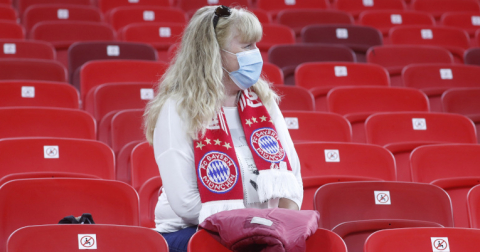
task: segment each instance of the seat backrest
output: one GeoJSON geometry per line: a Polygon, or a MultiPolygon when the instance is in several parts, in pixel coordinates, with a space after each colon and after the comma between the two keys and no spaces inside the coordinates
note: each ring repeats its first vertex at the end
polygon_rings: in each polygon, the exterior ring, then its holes
{"type": "Polygon", "coordinates": [[[444,13],[441,17],[440,23],[441,25],[454,27],[466,30],[470,36],[470,37],[474,37],[476,30],[478,30],[480,22],[480,14],[477,10],[477,12],[448,12],[444,13]]]}
{"type": "Polygon", "coordinates": [[[162,179],[158,176],[148,179],[138,191],[139,196],[140,212],[140,225],[144,227],[153,228],[156,226],[155,221],[155,211],[157,203],[158,203],[159,197],[162,191],[162,179]]]}
{"type": "Polygon", "coordinates": [[[23,108],[0,108],[0,134],[0,138],[27,137],[62,137],[67,138],[96,139],[96,126],[94,118],[87,113],[78,109],[51,108],[25,107],[23,108]]]}
{"type": "Polygon", "coordinates": [[[177,3],[178,7],[182,9],[187,12],[191,13],[202,7],[210,5],[211,6],[223,5],[226,6],[234,6],[251,7],[251,0],[213,0],[215,1],[209,0],[178,0],[177,3]]]}
{"type": "MultiPolygon", "coordinates": [[[[444,92],[441,99],[442,99],[443,111],[449,113],[456,113],[465,115],[469,116],[475,116],[480,114],[480,86],[476,88],[456,88],[450,89],[444,92]]],[[[474,120],[474,122],[478,122],[478,120],[474,120]]]]}
{"type": "Polygon", "coordinates": [[[42,41],[23,40],[15,39],[2,39],[0,42],[0,48],[4,48],[0,53],[0,58],[19,58],[34,59],[55,60],[56,56],[55,50],[52,45],[46,42],[42,41]]]}
{"type": "Polygon", "coordinates": [[[24,59],[0,59],[0,80],[29,80],[48,81],[67,82],[67,69],[60,63],[56,61],[52,60],[24,59]]]}
{"type": "Polygon", "coordinates": [[[363,11],[372,10],[402,10],[406,9],[405,3],[401,0],[371,0],[373,1],[368,0],[364,1],[352,0],[336,0],[334,3],[334,8],[340,10],[345,11],[350,13],[356,17],[363,11]]]}
{"type": "Polygon", "coordinates": [[[262,69],[262,73],[263,77],[271,83],[274,84],[284,84],[284,78],[282,70],[277,66],[273,64],[266,62],[264,62],[263,65],[262,69]]]}
{"type": "Polygon", "coordinates": [[[14,107],[23,106],[46,107],[53,107],[77,109],[79,108],[79,96],[78,92],[74,87],[67,83],[59,82],[35,81],[0,81],[0,107],[14,107]]]}
{"type": "Polygon", "coordinates": [[[283,111],[282,113],[285,119],[291,137],[294,142],[309,142],[314,141],[337,142],[351,142],[351,127],[347,120],[339,115],[331,113],[320,112],[300,111],[283,111]]]}
{"type": "Polygon", "coordinates": [[[293,30],[287,26],[279,24],[263,24],[262,26],[263,30],[263,34],[262,39],[255,45],[262,51],[268,51],[271,47],[275,45],[286,44],[295,44],[295,34],[293,30]]]}
{"type": "Polygon", "coordinates": [[[97,224],[111,224],[135,226],[139,224],[138,195],[132,187],[122,182],[112,180],[92,179],[85,179],[49,178],[47,179],[21,179],[8,182],[0,187],[0,216],[9,216],[3,220],[0,229],[0,251],[4,251],[8,236],[19,228],[31,225],[56,224],[64,217],[70,215],[79,216],[83,213],[90,213],[97,224]],[[32,214],[32,209],[35,209],[35,214],[32,214]]]}
{"type": "MultiPolygon", "coordinates": [[[[465,64],[474,65],[480,65],[480,48],[472,48],[468,50],[467,50],[464,55],[464,62],[465,64]]],[[[479,38],[478,40],[480,41],[480,35],[476,36],[479,38]]],[[[478,33],[476,34],[480,34],[480,33],[478,33]]],[[[480,44],[479,45],[480,47],[480,44]]]]}
{"type": "Polygon", "coordinates": [[[473,229],[479,229],[480,227],[480,185],[478,185],[469,190],[467,198],[467,203],[468,211],[470,226],[473,229]]]}
{"type": "Polygon", "coordinates": [[[306,89],[301,87],[291,86],[286,86],[278,85],[273,87],[273,88],[282,98],[281,102],[280,102],[279,106],[281,110],[295,110],[314,111],[315,107],[314,96],[306,89]]]}
{"type": "Polygon", "coordinates": [[[157,232],[151,229],[141,227],[117,225],[97,224],[93,225],[46,225],[30,226],[24,227],[14,232],[10,237],[7,244],[7,249],[9,252],[34,251],[38,249],[38,244],[50,239],[52,235],[58,239],[57,242],[42,246],[42,248],[51,252],[72,251],[80,249],[94,249],[97,251],[140,251],[151,252],[155,251],[162,252],[168,252],[168,246],[164,238],[157,232]]]}
{"type": "Polygon", "coordinates": [[[144,142],[134,147],[132,151],[130,160],[131,164],[131,171],[132,185],[137,191],[151,178],[160,176],[158,166],[156,162],[152,146],[148,142],[144,142]]]}
{"type": "Polygon", "coordinates": [[[23,27],[15,21],[5,20],[0,20],[0,39],[24,39],[25,37],[25,32],[23,27]]]}
{"type": "Polygon", "coordinates": [[[293,9],[325,9],[329,6],[329,2],[325,0],[313,0],[295,1],[273,0],[257,0],[257,7],[264,10],[268,11],[277,12],[282,10],[293,9]]]}
{"type": "Polygon", "coordinates": [[[9,175],[23,173],[27,178],[31,173],[32,177],[39,173],[50,173],[55,174],[68,173],[89,175],[93,178],[109,179],[111,180],[115,179],[114,172],[115,158],[112,150],[106,145],[98,141],[81,139],[53,138],[16,138],[14,139],[0,139],[0,151],[4,156],[0,161],[1,170],[0,171],[0,178],[9,175]]]}
{"type": "Polygon", "coordinates": [[[135,1],[121,0],[98,0],[98,5],[103,13],[106,13],[111,10],[117,7],[123,7],[134,8],[140,5],[146,6],[165,7],[170,7],[170,1],[168,0],[139,0],[135,1]]]}
{"type": "Polygon", "coordinates": [[[395,252],[409,251],[412,252],[435,251],[457,251],[472,252],[476,251],[476,239],[480,234],[480,230],[460,228],[403,228],[399,229],[389,229],[376,232],[369,236],[365,244],[364,249],[365,252],[380,252],[384,251],[395,252]]]}
{"type": "Polygon", "coordinates": [[[72,5],[63,3],[65,4],[50,4],[34,5],[29,7],[24,13],[22,18],[23,24],[26,30],[30,31],[33,27],[36,24],[43,21],[79,21],[102,22],[103,20],[102,15],[98,9],[98,8],[92,6],[72,5]]]}
{"type": "Polygon", "coordinates": [[[109,21],[115,30],[119,30],[129,24],[136,23],[161,22],[169,22],[176,23],[185,24],[188,19],[186,13],[179,9],[168,7],[146,6],[125,6],[121,7],[117,7],[111,10],[109,14],[109,21]]]}
{"type": "Polygon", "coordinates": [[[15,10],[13,8],[10,3],[3,3],[1,0],[0,3],[0,19],[3,20],[16,21],[17,19],[17,14],[15,10]]]}
{"type": "Polygon", "coordinates": [[[462,1],[442,0],[436,1],[438,0],[413,0],[411,6],[413,10],[426,12],[432,14],[435,18],[439,19],[443,13],[450,12],[456,12],[465,11],[463,12],[473,11],[480,12],[480,5],[475,1],[468,1],[464,0],[462,1]]]}
{"type": "Polygon", "coordinates": [[[308,9],[288,9],[279,12],[277,16],[277,22],[281,24],[289,27],[294,30],[297,36],[299,36],[302,29],[303,28],[309,25],[316,24],[353,24],[354,22],[353,17],[348,13],[340,11],[334,10],[308,9]]]}
{"type": "Polygon", "coordinates": [[[355,221],[380,219],[407,220],[416,220],[437,223],[446,227],[453,227],[453,219],[450,199],[447,193],[439,187],[428,184],[397,182],[343,182],[341,183],[332,183],[321,186],[317,191],[315,195],[314,202],[315,209],[320,213],[319,227],[328,229],[332,229],[339,224],[355,221]]]}
{"type": "Polygon", "coordinates": [[[139,42],[151,44],[155,49],[160,50],[167,51],[169,47],[173,44],[178,42],[181,38],[185,25],[177,23],[157,23],[136,23],[130,24],[121,29],[120,34],[120,38],[122,41],[139,42]]]}
{"type": "MultiPolygon", "coordinates": [[[[20,15],[21,16],[22,16],[25,10],[29,7],[33,5],[44,4],[66,4],[65,0],[15,0],[14,2],[20,15]]],[[[88,6],[92,5],[92,1],[90,0],[69,0],[67,4],[75,5],[79,5],[88,6]]]]}
{"type": "Polygon", "coordinates": [[[145,140],[145,136],[143,130],[143,117],[144,109],[129,109],[127,110],[123,110],[115,114],[111,120],[111,124],[112,148],[116,154],[119,152],[122,147],[132,141],[145,140]]]}
{"type": "Polygon", "coordinates": [[[365,11],[360,14],[359,19],[359,24],[373,27],[381,31],[384,36],[387,36],[390,28],[398,26],[411,25],[435,25],[435,20],[430,14],[421,12],[409,11],[379,10],[374,11],[365,11]]]}

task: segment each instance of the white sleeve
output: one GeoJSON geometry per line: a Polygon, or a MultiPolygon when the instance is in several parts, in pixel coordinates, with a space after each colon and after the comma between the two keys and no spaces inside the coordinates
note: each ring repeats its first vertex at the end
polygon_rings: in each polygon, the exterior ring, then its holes
{"type": "Polygon", "coordinates": [[[177,111],[176,101],[169,99],[163,106],[160,113],[155,127],[153,145],[156,161],[159,168],[160,174],[165,192],[169,203],[173,211],[187,223],[197,225],[199,213],[202,207],[198,189],[195,169],[193,147],[193,140],[186,132],[186,124],[177,111]]]}

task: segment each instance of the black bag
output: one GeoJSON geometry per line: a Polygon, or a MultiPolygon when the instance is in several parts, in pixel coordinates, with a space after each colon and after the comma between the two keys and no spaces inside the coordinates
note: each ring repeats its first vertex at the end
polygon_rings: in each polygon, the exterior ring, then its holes
{"type": "Polygon", "coordinates": [[[75,217],[72,215],[64,217],[63,219],[59,221],[59,224],[95,224],[94,219],[93,221],[92,215],[88,213],[85,213],[81,215],[83,216],[77,217],[75,217]]]}

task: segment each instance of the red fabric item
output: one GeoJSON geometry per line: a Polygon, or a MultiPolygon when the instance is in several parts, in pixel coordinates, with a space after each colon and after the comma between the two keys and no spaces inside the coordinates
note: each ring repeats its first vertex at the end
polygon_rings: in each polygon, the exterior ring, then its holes
{"type": "Polygon", "coordinates": [[[199,225],[199,229],[204,229],[208,231],[226,247],[235,252],[280,252],[284,251],[293,252],[303,252],[306,248],[306,239],[315,232],[318,228],[319,213],[317,211],[307,210],[298,211],[278,208],[268,209],[256,209],[250,208],[219,212],[211,216],[199,225]]]}

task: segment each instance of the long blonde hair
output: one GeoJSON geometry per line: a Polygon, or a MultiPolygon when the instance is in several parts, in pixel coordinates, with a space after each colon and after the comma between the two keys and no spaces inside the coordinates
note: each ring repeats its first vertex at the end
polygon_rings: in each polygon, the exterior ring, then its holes
{"type": "MultiPolygon", "coordinates": [[[[144,115],[145,136],[152,145],[155,126],[162,107],[168,99],[172,97],[180,101],[177,112],[182,116],[187,124],[188,133],[193,139],[197,138],[199,133],[204,134],[207,126],[221,108],[225,95],[225,88],[222,82],[224,75],[220,50],[225,47],[232,35],[232,28],[235,27],[243,41],[260,41],[263,32],[261,25],[256,16],[245,9],[239,8],[231,8],[231,15],[227,17],[220,17],[215,30],[213,26],[214,11],[218,6],[208,6],[200,9],[195,13],[184,32],[180,46],[171,64],[159,82],[155,98],[148,103],[144,115]]],[[[274,102],[278,102],[278,95],[270,89],[271,84],[260,78],[253,88],[264,104],[268,105],[274,102]]]]}

